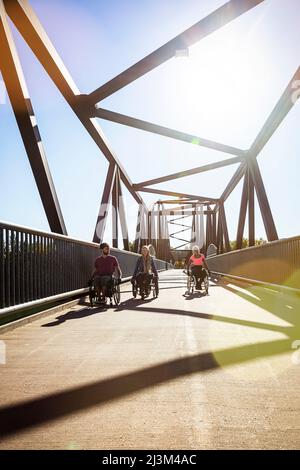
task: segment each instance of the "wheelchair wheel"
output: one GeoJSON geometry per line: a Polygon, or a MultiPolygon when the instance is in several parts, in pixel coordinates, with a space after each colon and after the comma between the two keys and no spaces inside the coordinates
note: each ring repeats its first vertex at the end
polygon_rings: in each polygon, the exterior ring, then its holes
{"type": "Polygon", "coordinates": [[[132,286],[132,294],[135,299],[137,295],[137,288],[136,283],[133,283],[132,286]]]}
{"type": "Polygon", "coordinates": [[[203,282],[204,282],[204,287],[206,294],[207,295],[208,295],[209,289],[209,279],[207,275],[206,275],[203,282]]]}
{"type": "Polygon", "coordinates": [[[189,294],[193,294],[194,292],[194,280],[193,276],[189,275],[188,274],[187,285],[187,293],[189,294]]]}
{"type": "Polygon", "coordinates": [[[144,300],[146,296],[145,289],[144,285],[140,285],[140,287],[139,292],[142,300],[144,300]]]}
{"type": "Polygon", "coordinates": [[[120,285],[118,284],[114,286],[114,288],[113,299],[116,306],[119,305],[120,301],[120,285]]]}
{"type": "Polygon", "coordinates": [[[153,297],[153,298],[157,298],[159,293],[159,289],[158,282],[154,282],[152,287],[153,297]]]}
{"type": "Polygon", "coordinates": [[[89,291],[89,299],[91,308],[93,308],[94,304],[95,290],[96,289],[92,286],[90,286],[89,291]]]}

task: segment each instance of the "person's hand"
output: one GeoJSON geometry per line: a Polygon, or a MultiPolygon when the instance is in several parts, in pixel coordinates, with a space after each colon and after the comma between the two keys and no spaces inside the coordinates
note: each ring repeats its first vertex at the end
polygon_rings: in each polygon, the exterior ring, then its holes
{"type": "Polygon", "coordinates": [[[121,284],[121,277],[120,277],[118,278],[117,279],[117,284],[121,284]]]}
{"type": "Polygon", "coordinates": [[[93,284],[93,278],[92,278],[88,280],[87,284],[88,286],[92,286],[93,284]]]}

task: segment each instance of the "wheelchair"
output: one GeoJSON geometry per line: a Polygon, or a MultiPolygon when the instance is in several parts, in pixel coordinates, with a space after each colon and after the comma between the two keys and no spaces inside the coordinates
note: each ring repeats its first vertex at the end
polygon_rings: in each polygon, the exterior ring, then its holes
{"type": "Polygon", "coordinates": [[[151,273],[150,278],[148,283],[146,275],[139,283],[135,279],[132,283],[132,293],[134,298],[136,298],[138,294],[139,295],[141,296],[142,300],[143,300],[148,297],[152,294],[152,296],[154,299],[158,297],[159,291],[158,283],[158,279],[155,279],[154,275],[152,274],[151,273]]]}
{"type": "Polygon", "coordinates": [[[93,280],[89,280],[89,294],[90,306],[93,307],[97,304],[103,305],[104,307],[107,297],[110,301],[110,306],[114,305],[117,306],[120,304],[120,283],[119,279],[113,276],[110,285],[107,286],[105,298],[102,294],[100,298],[98,295],[93,280]]]}
{"type": "Polygon", "coordinates": [[[208,295],[209,289],[209,274],[207,270],[203,268],[202,269],[205,273],[202,279],[199,277],[196,278],[195,274],[193,274],[191,270],[187,271],[184,271],[187,276],[187,294],[193,294],[195,290],[196,291],[205,292],[206,295],[208,295]]]}

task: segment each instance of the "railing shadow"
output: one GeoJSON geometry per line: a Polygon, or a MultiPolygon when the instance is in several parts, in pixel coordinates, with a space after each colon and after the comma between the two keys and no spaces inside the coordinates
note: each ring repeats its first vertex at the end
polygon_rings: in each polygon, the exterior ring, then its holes
{"type": "Polygon", "coordinates": [[[86,307],[79,310],[72,310],[65,313],[55,318],[55,320],[44,324],[40,326],[42,327],[52,327],[57,326],[67,321],[71,320],[82,319],[98,313],[106,312],[108,309],[107,305],[102,307],[96,308],[86,308],[86,307]]]}
{"type": "Polygon", "coordinates": [[[286,352],[290,347],[290,340],[284,340],[254,344],[205,353],[197,354],[193,356],[172,360],[113,378],[106,379],[52,394],[47,396],[0,408],[0,433],[2,437],[9,435],[30,427],[57,419],[85,409],[89,409],[134,393],[168,382],[177,378],[200,372],[204,373],[219,368],[221,363],[223,367],[247,362],[260,357],[267,357],[286,352]],[[218,356],[218,362],[214,356],[218,356]]]}

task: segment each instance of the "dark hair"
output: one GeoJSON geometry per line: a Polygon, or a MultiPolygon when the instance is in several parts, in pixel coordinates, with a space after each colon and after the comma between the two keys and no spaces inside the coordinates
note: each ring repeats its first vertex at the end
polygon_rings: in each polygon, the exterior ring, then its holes
{"type": "Polygon", "coordinates": [[[100,244],[100,249],[102,250],[106,247],[110,248],[109,247],[109,244],[105,242],[104,242],[100,244]]]}

